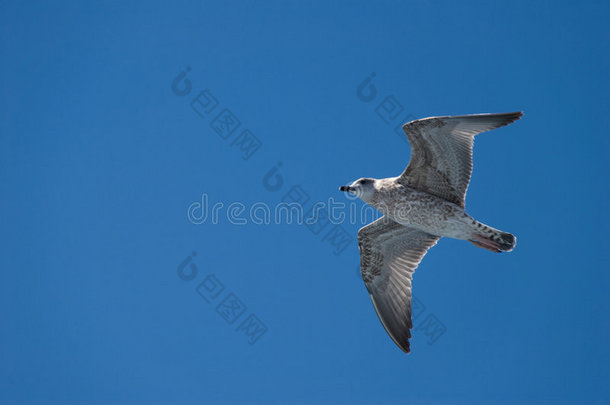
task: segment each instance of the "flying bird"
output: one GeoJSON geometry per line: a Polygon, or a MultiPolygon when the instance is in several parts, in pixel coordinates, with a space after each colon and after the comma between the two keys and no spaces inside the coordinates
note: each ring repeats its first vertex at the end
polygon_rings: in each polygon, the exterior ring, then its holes
{"type": "Polygon", "coordinates": [[[465,212],[465,197],[472,171],[472,149],[475,135],[510,124],[522,116],[522,112],[506,113],[431,117],[408,122],[402,127],[411,147],[411,160],[402,174],[397,177],[381,179],[361,178],[346,186],[341,186],[340,190],[353,194],[380,211],[384,216],[358,230],[358,242],[361,259],[361,273],[375,310],[386,331],[400,349],[409,354],[412,323],[411,318],[412,275],[426,253],[442,236],[469,241],[476,246],[496,252],[510,252],[516,245],[516,236],[481,223],[465,212]]]}

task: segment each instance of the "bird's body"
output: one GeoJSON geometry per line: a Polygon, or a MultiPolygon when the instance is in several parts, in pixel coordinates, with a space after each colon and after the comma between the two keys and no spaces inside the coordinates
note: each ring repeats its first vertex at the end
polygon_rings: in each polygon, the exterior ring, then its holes
{"type": "Polygon", "coordinates": [[[396,178],[389,178],[376,182],[376,192],[371,200],[366,202],[399,224],[412,227],[435,235],[463,239],[470,239],[473,218],[468,215],[462,207],[428,193],[417,190],[411,187],[402,185],[396,178]]]}
{"type": "Polygon", "coordinates": [[[516,238],[511,234],[485,225],[471,217],[465,210],[465,197],[472,169],[472,148],[475,135],[508,124],[521,117],[521,112],[512,113],[438,117],[427,118],[410,122],[402,127],[412,147],[412,159],[401,176],[377,180],[364,178],[340,189],[354,194],[384,214],[382,218],[360,229],[358,233],[362,275],[376,311],[385,329],[397,345],[406,353],[410,352],[411,304],[411,288],[412,274],[427,251],[443,236],[470,241],[477,246],[496,252],[511,251],[516,243],[516,238]]]}

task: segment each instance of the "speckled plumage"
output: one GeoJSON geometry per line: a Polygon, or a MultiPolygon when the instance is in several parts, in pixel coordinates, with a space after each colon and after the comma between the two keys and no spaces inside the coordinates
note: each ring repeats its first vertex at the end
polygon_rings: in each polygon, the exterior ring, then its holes
{"type": "Polygon", "coordinates": [[[379,319],[394,342],[406,353],[410,352],[411,306],[411,286],[412,274],[427,251],[443,236],[470,241],[477,246],[498,252],[513,250],[516,240],[514,236],[478,222],[465,212],[465,196],[472,170],[472,148],[475,135],[506,125],[520,118],[522,113],[512,113],[433,117],[410,122],[402,126],[412,148],[411,162],[399,177],[378,180],[362,179],[340,189],[354,194],[383,213],[383,217],[360,229],[358,233],[362,276],[379,319]]]}

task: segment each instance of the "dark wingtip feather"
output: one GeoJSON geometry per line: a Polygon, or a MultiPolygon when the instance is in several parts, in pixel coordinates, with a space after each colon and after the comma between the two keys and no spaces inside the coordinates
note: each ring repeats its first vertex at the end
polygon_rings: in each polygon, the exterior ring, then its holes
{"type": "Polygon", "coordinates": [[[521,111],[515,111],[517,112],[513,112],[500,114],[497,114],[503,118],[504,118],[502,126],[503,125],[507,125],[519,119],[523,116],[523,112],[521,111]]]}
{"type": "Polygon", "coordinates": [[[517,111],[515,112],[509,113],[511,117],[514,117],[514,120],[520,119],[523,115],[523,111],[517,111]]]}

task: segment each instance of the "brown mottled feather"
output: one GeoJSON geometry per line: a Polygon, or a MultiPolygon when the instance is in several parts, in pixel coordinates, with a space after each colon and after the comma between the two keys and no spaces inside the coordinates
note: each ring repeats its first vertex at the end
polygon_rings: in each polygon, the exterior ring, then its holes
{"type": "Polygon", "coordinates": [[[426,118],[409,122],[402,127],[408,139],[411,147],[411,161],[398,180],[402,184],[437,196],[460,206],[465,207],[465,197],[472,171],[472,154],[474,135],[510,124],[522,116],[521,112],[463,115],[426,118]]]}
{"type": "Polygon", "coordinates": [[[440,237],[409,227],[401,225],[384,216],[359,230],[358,239],[361,258],[361,273],[377,314],[387,332],[393,340],[405,353],[409,353],[410,349],[409,339],[412,326],[411,315],[411,282],[413,273],[429,248],[435,245],[440,237]]]}

